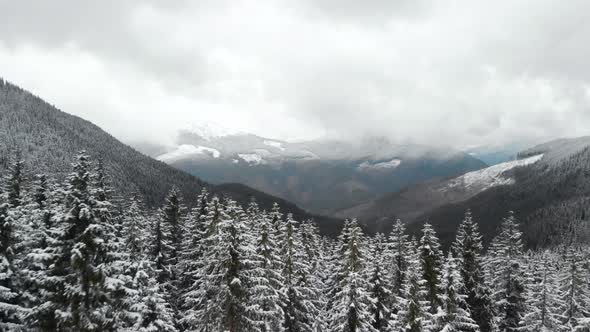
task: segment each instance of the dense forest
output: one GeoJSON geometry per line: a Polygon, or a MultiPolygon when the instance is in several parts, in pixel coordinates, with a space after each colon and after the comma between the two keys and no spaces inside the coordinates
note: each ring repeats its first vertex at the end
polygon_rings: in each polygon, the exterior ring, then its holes
{"type": "Polygon", "coordinates": [[[28,172],[19,158],[13,161],[3,179],[0,209],[0,329],[7,331],[260,331],[316,332],[321,331],[361,332],[544,331],[590,331],[590,248],[582,243],[573,242],[541,251],[526,251],[519,224],[512,212],[507,211],[499,231],[485,251],[476,220],[466,211],[449,249],[444,253],[434,227],[423,223],[419,237],[410,237],[399,219],[390,234],[365,235],[356,220],[346,221],[337,239],[322,237],[313,221],[295,221],[291,214],[283,215],[278,204],[266,212],[254,201],[243,207],[229,198],[210,194],[204,188],[198,197],[185,197],[173,186],[159,209],[145,207],[140,195],[122,196],[115,192],[101,162],[92,162],[86,152],[80,152],[62,183],[45,175],[28,172]]]}

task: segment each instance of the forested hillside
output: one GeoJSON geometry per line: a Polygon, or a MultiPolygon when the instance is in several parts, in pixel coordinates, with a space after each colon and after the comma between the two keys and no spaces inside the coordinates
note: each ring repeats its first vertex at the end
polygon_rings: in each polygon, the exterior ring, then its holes
{"type": "MultiPolygon", "coordinates": [[[[102,161],[105,171],[111,175],[112,186],[117,189],[119,195],[127,197],[134,193],[140,195],[147,206],[154,207],[160,204],[172,186],[176,186],[185,197],[196,197],[204,186],[210,191],[221,196],[230,196],[242,204],[247,204],[253,197],[262,207],[269,208],[276,202],[299,218],[312,218],[310,214],[285,200],[254,190],[242,185],[232,185],[214,186],[206,183],[195,177],[142,154],[122,143],[95,125],[83,119],[60,111],[40,98],[12,84],[0,79],[0,173],[8,167],[18,153],[24,159],[24,166],[30,174],[24,179],[28,184],[35,173],[43,173],[54,176],[59,181],[63,180],[74,157],[80,150],[84,150],[102,161]]],[[[334,234],[339,228],[340,222],[335,219],[315,217],[320,221],[324,232],[334,234]]]]}
{"type": "MultiPolygon", "coordinates": [[[[441,237],[449,240],[458,223],[457,220],[468,207],[473,213],[482,222],[482,232],[487,240],[491,240],[492,234],[496,232],[503,214],[508,210],[514,210],[518,219],[522,220],[524,236],[529,247],[537,248],[564,243],[569,243],[574,239],[588,241],[590,237],[590,206],[587,204],[590,198],[590,146],[563,159],[554,158],[549,155],[550,162],[541,162],[522,168],[517,168],[511,171],[515,181],[514,185],[496,187],[486,191],[464,202],[445,206],[418,217],[418,220],[429,220],[441,230],[441,237]]],[[[412,226],[414,231],[418,231],[419,225],[412,226]]]]}
{"type": "Polygon", "coordinates": [[[63,182],[39,174],[31,185],[24,185],[22,162],[16,159],[3,180],[0,198],[0,329],[8,331],[209,331],[366,332],[538,331],[579,332],[590,331],[590,248],[576,237],[566,246],[557,246],[545,251],[526,251],[519,223],[513,212],[505,211],[499,230],[485,252],[477,222],[469,211],[463,213],[450,250],[443,251],[435,227],[428,223],[422,224],[418,237],[409,237],[401,220],[396,222],[390,234],[365,235],[356,220],[346,221],[338,239],[322,237],[314,223],[283,215],[278,205],[267,211],[253,202],[244,208],[231,199],[222,199],[203,190],[189,210],[179,190],[172,188],[158,210],[147,209],[139,199],[117,200],[118,193],[109,186],[110,176],[83,151],[78,155],[63,182]]]}

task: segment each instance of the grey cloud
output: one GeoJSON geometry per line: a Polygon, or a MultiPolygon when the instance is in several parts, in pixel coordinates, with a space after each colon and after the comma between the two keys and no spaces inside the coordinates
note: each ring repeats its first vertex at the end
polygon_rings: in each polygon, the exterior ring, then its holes
{"type": "Polygon", "coordinates": [[[586,65],[590,50],[587,40],[590,25],[585,18],[590,6],[587,1],[520,0],[508,2],[479,2],[459,0],[444,3],[426,0],[314,1],[221,1],[177,2],[112,0],[100,2],[61,1],[45,2],[0,2],[0,70],[7,78],[30,88],[69,111],[90,118],[122,138],[160,140],[175,133],[179,126],[192,122],[215,120],[235,128],[282,138],[306,138],[325,134],[353,139],[368,134],[384,135],[400,141],[409,139],[428,144],[472,145],[588,134],[590,126],[590,67],[586,65]],[[140,118],[141,128],[126,130],[116,123],[121,114],[127,118],[140,118]],[[82,91],[69,93],[58,88],[79,90],[76,83],[89,86],[82,91]]]}

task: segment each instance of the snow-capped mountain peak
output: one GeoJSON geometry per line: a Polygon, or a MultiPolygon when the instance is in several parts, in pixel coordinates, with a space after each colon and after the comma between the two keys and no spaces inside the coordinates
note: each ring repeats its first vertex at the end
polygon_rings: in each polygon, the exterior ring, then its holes
{"type": "Polygon", "coordinates": [[[239,130],[226,127],[222,125],[208,122],[210,123],[207,123],[192,124],[186,127],[181,130],[198,136],[206,140],[210,140],[216,138],[228,136],[234,136],[247,134],[239,130]]]}

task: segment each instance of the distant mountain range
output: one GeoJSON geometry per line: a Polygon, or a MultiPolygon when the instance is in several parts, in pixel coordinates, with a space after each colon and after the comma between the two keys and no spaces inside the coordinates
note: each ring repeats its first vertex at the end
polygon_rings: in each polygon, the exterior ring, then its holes
{"type": "Polygon", "coordinates": [[[323,140],[304,142],[287,142],[209,126],[188,128],[182,131],[176,146],[143,145],[141,149],[157,156],[160,161],[151,158],[122,143],[90,122],[63,112],[21,88],[0,80],[0,172],[6,169],[18,149],[25,159],[27,176],[42,172],[61,180],[69,172],[74,155],[83,148],[96,159],[102,158],[114,188],[124,197],[132,193],[141,193],[149,207],[158,207],[169,189],[177,185],[189,204],[204,186],[217,195],[229,196],[246,205],[253,197],[263,209],[269,209],[274,202],[281,204],[283,211],[293,213],[297,219],[315,218],[324,234],[338,233],[343,218],[357,217],[369,231],[388,231],[395,219],[400,218],[407,222],[410,231],[416,232],[425,220],[434,225],[442,240],[448,244],[466,210],[470,209],[478,221],[485,240],[489,240],[495,233],[502,218],[512,209],[521,222],[527,243],[534,248],[582,239],[590,240],[590,137],[556,140],[519,151],[515,157],[497,159],[490,167],[470,154],[450,149],[444,150],[409,144],[395,144],[384,138],[368,138],[354,142],[323,140]],[[334,217],[315,216],[305,210],[328,214],[334,217]]]}
{"type": "Polygon", "coordinates": [[[241,184],[212,185],[194,176],[169,166],[162,162],[149,157],[122,143],[95,125],[83,119],[60,111],[40,98],[14,85],[0,79],[0,174],[4,171],[14,159],[17,150],[21,152],[26,164],[25,172],[29,179],[35,174],[43,172],[61,180],[70,172],[74,156],[82,149],[86,150],[94,160],[102,159],[112,184],[117,192],[125,196],[134,193],[140,193],[149,207],[157,207],[161,205],[167,192],[175,185],[181,190],[187,204],[192,204],[203,187],[207,187],[214,194],[231,197],[242,204],[247,204],[253,197],[263,209],[270,209],[274,202],[279,203],[284,211],[292,213],[300,220],[311,218],[316,219],[325,233],[336,232],[339,224],[338,220],[313,215],[285,200],[253,189],[241,184]]]}
{"type": "MultiPolygon", "coordinates": [[[[396,144],[383,137],[371,137],[352,142],[337,140],[319,140],[300,142],[288,142],[230,130],[209,125],[190,127],[180,131],[177,145],[154,157],[162,161],[213,183],[233,182],[242,183],[262,191],[291,201],[315,213],[330,215],[338,211],[373,199],[384,193],[397,191],[409,185],[436,178],[454,176],[486,167],[485,163],[465,153],[450,149],[440,149],[412,144],[396,144]]],[[[152,147],[143,151],[159,151],[152,147]]]]}
{"type": "Polygon", "coordinates": [[[532,247],[539,247],[582,239],[590,241],[590,136],[572,139],[559,139],[529,148],[517,154],[517,160],[500,164],[452,178],[441,180],[435,180],[410,186],[399,192],[387,194],[368,203],[363,204],[338,212],[336,216],[350,216],[359,218],[369,230],[387,232],[395,219],[400,218],[410,224],[409,230],[417,232],[423,222],[428,221],[434,225],[443,240],[448,242],[452,237],[466,210],[470,209],[479,223],[485,239],[490,241],[502,219],[512,209],[522,224],[527,244],[532,247]]]}

